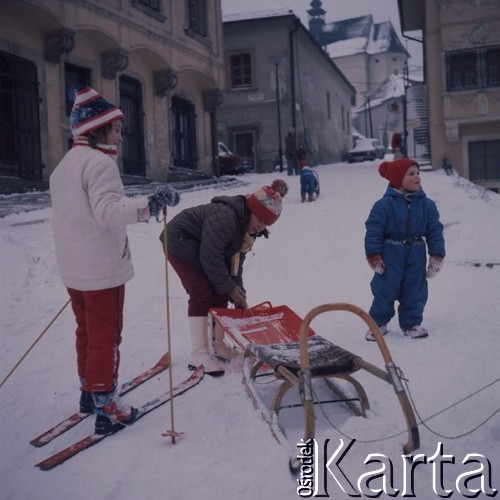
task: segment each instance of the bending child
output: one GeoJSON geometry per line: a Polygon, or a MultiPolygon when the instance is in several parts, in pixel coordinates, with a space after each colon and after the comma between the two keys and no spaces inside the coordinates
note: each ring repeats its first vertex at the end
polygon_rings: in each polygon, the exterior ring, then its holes
{"type": "Polygon", "coordinates": [[[317,180],[313,170],[308,166],[304,166],[301,170],[300,176],[301,196],[301,200],[303,203],[306,199],[306,195],[307,193],[309,203],[315,200],[315,194],[317,190],[317,180]]]}
{"type": "MultiPolygon", "coordinates": [[[[282,198],[287,194],[288,186],[284,181],[277,179],[269,186],[265,186],[248,196],[215,196],[210,203],[187,208],[179,213],[168,223],[167,230],[168,261],[178,275],[183,286],[189,296],[187,312],[189,329],[191,340],[191,365],[196,366],[203,364],[207,374],[215,376],[224,374],[224,366],[219,360],[230,360],[235,354],[224,344],[224,332],[221,328],[216,330],[210,346],[208,332],[208,315],[211,307],[226,308],[230,300],[236,309],[248,309],[245,288],[243,284],[243,264],[246,254],[251,250],[256,238],[260,236],[268,236],[267,227],[275,223],[280,216],[282,209],[282,198]]],[[[163,231],[159,238],[164,245],[164,236],[163,231]]]]}

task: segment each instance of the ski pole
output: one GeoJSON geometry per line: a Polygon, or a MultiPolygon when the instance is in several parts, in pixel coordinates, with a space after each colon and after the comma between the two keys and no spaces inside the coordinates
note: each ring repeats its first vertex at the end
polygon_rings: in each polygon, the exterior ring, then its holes
{"type": "Polygon", "coordinates": [[[170,415],[171,429],[163,432],[162,436],[171,438],[171,442],[175,444],[176,437],[179,437],[184,433],[175,431],[174,420],[174,406],[173,387],[172,364],[171,337],[170,321],[169,298],[168,260],[167,231],[167,222],[166,224],[167,215],[166,206],[163,209],[163,247],[165,263],[165,307],[166,319],[167,341],[167,349],[170,354],[171,361],[168,368],[169,378],[169,391],[171,395],[169,403],[170,411],[170,415]]]}
{"type": "Polygon", "coordinates": [[[70,303],[70,299],[69,299],[57,313],[38,337],[31,345],[28,349],[17,362],[0,384],[0,388],[2,387],[26,357],[29,353],[57,319],[68,305],[70,303]]]}

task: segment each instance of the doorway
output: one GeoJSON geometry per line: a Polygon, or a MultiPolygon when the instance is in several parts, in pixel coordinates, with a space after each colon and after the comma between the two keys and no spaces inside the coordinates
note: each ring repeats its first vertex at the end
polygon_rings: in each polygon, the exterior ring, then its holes
{"type": "Polygon", "coordinates": [[[240,158],[242,163],[252,165],[257,172],[256,143],[256,134],[254,130],[239,130],[239,131],[232,131],[233,152],[237,154],[240,158]]]}
{"type": "Polygon", "coordinates": [[[0,51],[0,174],[27,179],[38,180],[42,179],[41,147],[40,142],[39,101],[37,68],[32,61],[0,51]]]}
{"type": "Polygon", "coordinates": [[[145,176],[146,167],[145,162],[144,137],[143,116],[142,88],[141,84],[137,79],[126,76],[120,76],[120,108],[123,112],[125,117],[124,120],[122,147],[123,174],[128,175],[141,176],[145,176]]]}

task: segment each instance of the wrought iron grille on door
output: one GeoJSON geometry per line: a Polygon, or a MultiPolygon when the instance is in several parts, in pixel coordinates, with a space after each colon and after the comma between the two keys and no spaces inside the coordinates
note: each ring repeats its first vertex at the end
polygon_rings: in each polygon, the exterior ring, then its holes
{"type": "Polygon", "coordinates": [[[5,53],[0,51],[0,174],[27,179],[38,180],[42,178],[42,169],[40,139],[39,102],[37,68],[32,61],[5,53]]]}
{"type": "Polygon", "coordinates": [[[488,182],[500,180],[500,140],[485,140],[479,141],[469,142],[468,146],[469,162],[470,180],[476,182],[488,182]]]}
{"type": "Polygon", "coordinates": [[[120,108],[123,112],[125,116],[123,132],[122,152],[123,170],[123,174],[128,175],[145,176],[146,167],[145,164],[144,139],[143,116],[142,87],[140,82],[136,79],[126,76],[120,76],[120,108]]]}
{"type": "Polygon", "coordinates": [[[196,169],[198,165],[197,149],[196,144],[196,117],[194,104],[187,100],[177,97],[173,97],[171,105],[172,117],[172,126],[173,158],[174,166],[196,169]]]}

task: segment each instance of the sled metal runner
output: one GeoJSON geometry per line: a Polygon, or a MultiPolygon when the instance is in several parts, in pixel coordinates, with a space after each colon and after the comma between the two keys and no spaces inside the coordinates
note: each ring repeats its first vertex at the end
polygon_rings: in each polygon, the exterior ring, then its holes
{"type": "MultiPolygon", "coordinates": [[[[210,313],[211,327],[214,332],[216,328],[223,328],[230,343],[235,347],[244,350],[244,379],[249,395],[260,409],[272,432],[279,442],[289,449],[292,457],[293,452],[279,424],[279,413],[284,395],[293,387],[298,389],[304,414],[304,441],[315,437],[315,405],[322,402],[314,400],[313,379],[323,378],[327,385],[340,399],[334,402],[342,401],[358,416],[364,416],[369,404],[367,395],[360,382],[351,375],[363,370],[392,385],[405,418],[407,429],[407,440],[403,447],[404,453],[408,454],[419,447],[419,434],[414,412],[401,380],[399,371],[392,358],[383,336],[373,319],[363,309],[348,303],[334,303],[321,305],[312,309],[302,321],[288,306],[274,307],[268,301],[245,311],[234,309],[212,309],[210,313]],[[310,325],[317,316],[330,311],[348,311],[360,317],[373,332],[384,362],[385,370],[315,334],[310,325]],[[266,408],[255,386],[256,379],[265,373],[273,375],[279,385],[272,398],[271,408],[266,408]],[[334,383],[335,379],[344,380],[350,383],[357,394],[357,398],[350,398],[334,383]]],[[[290,466],[293,471],[296,465],[291,458],[290,466]]]]}

